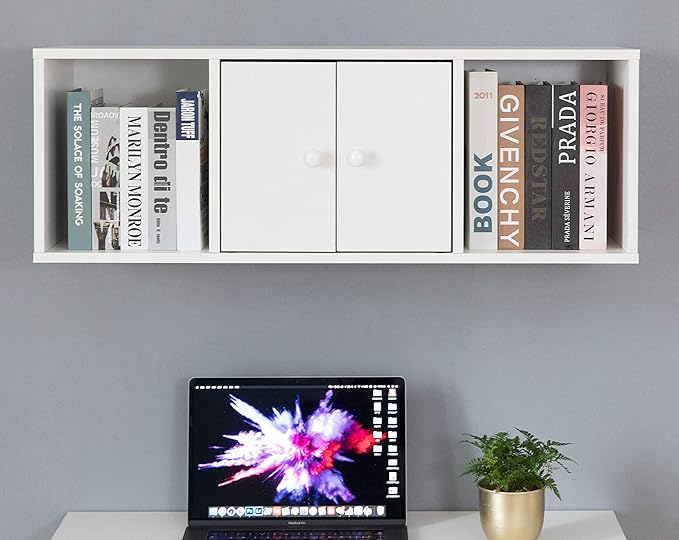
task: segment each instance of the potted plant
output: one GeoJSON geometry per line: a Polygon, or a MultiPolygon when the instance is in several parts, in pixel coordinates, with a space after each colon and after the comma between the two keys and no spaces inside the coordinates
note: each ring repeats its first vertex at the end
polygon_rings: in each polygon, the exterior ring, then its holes
{"type": "Polygon", "coordinates": [[[463,441],[481,450],[482,456],[468,462],[462,475],[474,476],[479,492],[479,505],[481,525],[488,540],[537,540],[543,527],[544,513],[545,489],[549,489],[561,500],[560,494],[553,476],[554,472],[559,469],[570,472],[566,465],[573,461],[562,453],[560,449],[569,444],[551,440],[543,442],[527,431],[518,429],[519,435],[512,437],[505,432],[481,436],[466,434],[463,441]]]}

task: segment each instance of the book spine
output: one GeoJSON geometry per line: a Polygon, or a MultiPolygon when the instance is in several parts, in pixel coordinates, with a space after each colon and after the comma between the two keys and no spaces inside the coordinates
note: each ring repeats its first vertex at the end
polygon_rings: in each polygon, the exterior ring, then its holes
{"type": "Polygon", "coordinates": [[[97,251],[112,250],[120,250],[120,112],[118,107],[92,107],[91,112],[91,165],[92,187],[92,249],[97,251]]]}
{"type": "Polygon", "coordinates": [[[579,112],[578,85],[553,85],[552,159],[552,249],[561,250],[577,250],[579,245],[579,155],[578,132],[579,112]]]}
{"type": "Polygon", "coordinates": [[[200,143],[199,159],[200,165],[200,194],[199,205],[200,219],[201,241],[201,248],[206,247],[209,241],[209,233],[208,229],[209,225],[209,178],[208,113],[208,90],[202,90],[199,95],[200,97],[200,143]]]}
{"type": "Polygon", "coordinates": [[[177,250],[200,250],[205,246],[207,221],[207,106],[206,91],[177,91],[176,96],[176,147],[177,197],[177,250]]]}
{"type": "Polygon", "coordinates": [[[75,90],[67,93],[67,140],[68,148],[67,153],[68,159],[67,182],[68,228],[68,250],[92,250],[92,238],[90,232],[90,228],[92,221],[92,198],[90,164],[90,113],[91,107],[89,90],[75,90]]]}
{"type": "Polygon", "coordinates": [[[580,90],[580,228],[579,241],[581,250],[607,250],[607,149],[608,127],[608,87],[604,85],[581,85],[580,90]]]}
{"type": "Polygon", "coordinates": [[[497,250],[498,246],[497,217],[497,173],[498,85],[497,72],[467,72],[467,112],[466,116],[467,126],[467,209],[466,240],[467,248],[472,251],[497,250]]]}
{"type": "Polygon", "coordinates": [[[141,107],[124,107],[120,109],[121,149],[121,242],[122,250],[131,251],[148,250],[149,227],[148,222],[148,178],[149,174],[148,161],[148,141],[147,108],[141,107]]]}
{"type": "Polygon", "coordinates": [[[154,250],[161,250],[172,251],[177,250],[176,186],[175,151],[176,136],[174,108],[151,108],[148,115],[149,135],[149,160],[150,166],[149,189],[149,249],[154,250]]]}
{"type": "Polygon", "coordinates": [[[525,226],[524,216],[525,176],[524,104],[525,100],[525,87],[521,85],[500,85],[498,92],[498,232],[499,239],[498,246],[499,250],[519,250],[524,248],[525,226]]]}
{"type": "Polygon", "coordinates": [[[551,174],[551,128],[552,104],[551,85],[527,85],[525,89],[525,137],[526,141],[525,160],[526,183],[525,210],[525,249],[540,249],[547,250],[551,249],[551,174]]]}

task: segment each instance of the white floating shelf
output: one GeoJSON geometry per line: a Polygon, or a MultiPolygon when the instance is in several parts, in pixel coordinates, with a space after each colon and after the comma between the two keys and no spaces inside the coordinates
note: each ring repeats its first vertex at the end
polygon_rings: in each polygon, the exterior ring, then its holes
{"type": "Polygon", "coordinates": [[[317,48],[295,47],[278,48],[264,47],[110,47],[88,48],[34,48],[34,263],[187,263],[340,264],[635,264],[639,262],[638,229],[639,50],[613,47],[595,48],[555,48],[515,47],[499,48],[365,47],[317,48]],[[138,98],[147,102],[169,101],[178,87],[210,88],[211,96],[219,96],[221,88],[221,62],[227,60],[299,60],[452,61],[452,251],[447,253],[358,253],[220,252],[221,177],[220,146],[220,104],[218,98],[210,106],[210,203],[209,248],[202,252],[82,252],[65,250],[65,141],[58,135],[64,131],[65,92],[74,87],[103,87],[111,102],[126,103],[138,98]],[[501,79],[533,79],[607,81],[610,86],[611,111],[609,135],[609,248],[604,252],[564,251],[469,252],[464,250],[464,69],[497,69],[501,79]]]}

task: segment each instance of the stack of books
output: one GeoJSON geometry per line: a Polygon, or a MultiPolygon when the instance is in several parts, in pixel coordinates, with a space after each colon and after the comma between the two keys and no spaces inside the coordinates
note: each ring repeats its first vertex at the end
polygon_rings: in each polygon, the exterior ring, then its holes
{"type": "Polygon", "coordinates": [[[607,250],[607,170],[608,86],[603,84],[498,84],[497,72],[466,72],[466,244],[469,251],[515,250],[607,250]]]}
{"type": "Polygon", "coordinates": [[[205,246],[207,238],[208,181],[207,168],[207,92],[203,90],[177,90],[173,107],[106,106],[102,90],[75,89],[67,93],[66,138],[67,142],[68,246],[69,250],[120,251],[158,250],[169,251],[200,250],[205,246]]]}

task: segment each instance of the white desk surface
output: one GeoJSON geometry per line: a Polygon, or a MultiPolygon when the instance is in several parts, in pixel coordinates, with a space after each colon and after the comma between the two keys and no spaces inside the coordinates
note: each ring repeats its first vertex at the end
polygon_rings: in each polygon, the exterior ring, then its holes
{"type": "MultiPolygon", "coordinates": [[[[51,540],[181,540],[186,524],[186,514],[182,512],[69,512],[64,519],[51,540]]],[[[624,535],[612,511],[547,511],[540,540],[625,540],[624,535]]],[[[409,540],[485,540],[479,521],[478,512],[426,511],[415,511],[408,514],[409,540]]]]}

